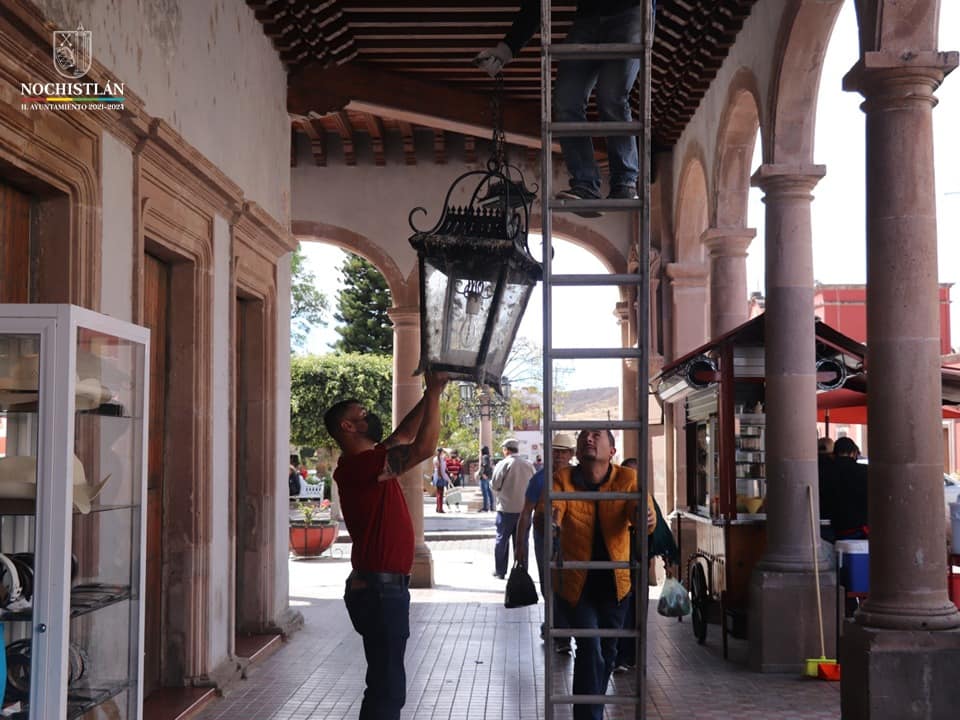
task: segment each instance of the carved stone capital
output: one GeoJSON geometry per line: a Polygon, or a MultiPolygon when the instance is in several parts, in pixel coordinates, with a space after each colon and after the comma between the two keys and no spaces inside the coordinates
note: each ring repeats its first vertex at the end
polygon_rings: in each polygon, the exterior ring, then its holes
{"type": "Polygon", "coordinates": [[[705,287],[708,274],[708,269],[704,264],[684,263],[669,263],[666,267],[666,274],[670,281],[671,287],[705,287]]]}
{"type": "Polygon", "coordinates": [[[727,257],[746,257],[749,246],[756,235],[756,228],[731,228],[709,228],[701,236],[701,241],[707,249],[712,259],[727,257]]]}
{"type": "Polygon", "coordinates": [[[960,57],[957,51],[943,52],[929,50],[914,52],[867,52],[843,78],[843,90],[862,93],[867,100],[862,107],[866,113],[873,109],[903,106],[920,102],[934,105],[936,101],[933,94],[948,73],[957,67],[960,57]]]}
{"type": "Polygon", "coordinates": [[[812,199],[811,192],[821,178],[825,177],[826,169],[825,165],[803,164],[765,164],[760,166],[751,178],[751,185],[762,189],[766,196],[763,201],[767,203],[770,198],[785,198],[790,197],[812,199]]]}

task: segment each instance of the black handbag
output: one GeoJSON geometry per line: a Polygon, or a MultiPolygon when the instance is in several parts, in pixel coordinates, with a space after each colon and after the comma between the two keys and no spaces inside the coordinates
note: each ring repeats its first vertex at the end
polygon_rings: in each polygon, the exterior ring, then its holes
{"type": "Polygon", "coordinates": [[[510,573],[506,586],[504,600],[504,607],[509,608],[517,608],[538,604],[538,595],[533,581],[527,572],[525,565],[515,563],[510,573]]]}

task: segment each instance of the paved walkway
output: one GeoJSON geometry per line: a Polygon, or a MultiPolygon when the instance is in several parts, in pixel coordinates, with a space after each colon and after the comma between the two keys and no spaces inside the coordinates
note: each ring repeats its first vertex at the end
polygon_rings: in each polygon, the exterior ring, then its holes
{"type": "MultiPolygon", "coordinates": [[[[501,605],[504,582],[492,577],[492,538],[428,542],[434,559],[436,588],[412,591],[411,634],[407,652],[408,695],[403,720],[532,720],[543,717],[543,646],[538,635],[543,606],[508,611],[501,605]]],[[[199,720],[352,720],[358,717],[365,667],[361,643],[352,628],[342,601],[343,583],[349,571],[349,544],[337,543],[330,556],[310,561],[290,561],[291,605],[304,613],[305,627],[272,656],[252,668],[248,679],[236,685],[226,697],[216,700],[199,716],[199,720]]],[[[652,720],[680,719],[798,720],[839,718],[839,684],[781,675],[760,675],[745,670],[746,642],[730,640],[730,662],[721,659],[718,627],[711,625],[706,645],[696,645],[689,622],[679,623],[650,612],[647,716],[652,720]]],[[[554,665],[557,689],[569,690],[572,658],[558,655],[554,665]]],[[[608,706],[607,719],[632,717],[633,709],[608,706]]],[[[478,522],[492,528],[494,515],[474,515],[478,522]]],[[[569,708],[561,708],[554,717],[570,718],[569,708]]],[[[446,525],[460,520],[439,516],[435,520],[446,525]]],[[[632,682],[624,676],[614,676],[614,684],[632,682]]]]}

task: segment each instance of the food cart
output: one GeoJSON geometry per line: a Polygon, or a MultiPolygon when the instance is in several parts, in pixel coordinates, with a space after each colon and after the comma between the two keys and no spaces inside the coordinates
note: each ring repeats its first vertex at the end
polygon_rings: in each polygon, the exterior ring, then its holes
{"type": "MultiPolygon", "coordinates": [[[[746,637],[750,574],[766,548],[766,517],[764,505],[766,496],[764,331],[766,318],[762,314],[667,365],[651,383],[662,403],[674,403],[675,412],[684,415],[685,478],[678,478],[677,509],[672,515],[682,558],[686,558],[686,582],[691,594],[693,630],[699,642],[705,642],[708,623],[720,623],[724,658],[727,653],[727,635],[746,637]]],[[[819,321],[815,331],[817,386],[822,390],[837,388],[862,377],[865,347],[819,321]]]]}

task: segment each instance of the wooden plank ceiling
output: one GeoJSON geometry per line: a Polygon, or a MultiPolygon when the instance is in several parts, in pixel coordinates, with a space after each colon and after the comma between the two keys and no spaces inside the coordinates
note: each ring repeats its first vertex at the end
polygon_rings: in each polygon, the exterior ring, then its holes
{"type": "MultiPolygon", "coordinates": [[[[495,84],[471,63],[476,53],[502,40],[520,0],[247,0],[288,68],[288,108],[294,128],[309,138],[316,162],[326,163],[326,135],[337,135],[343,142],[343,161],[355,163],[355,132],[367,133],[378,164],[384,162],[384,135],[395,134],[402,138],[405,162],[413,163],[413,130],[426,128],[434,133],[435,158],[440,162],[445,155],[443,138],[446,131],[483,139],[490,136],[489,101],[495,84]]],[[[658,0],[652,71],[652,128],[654,147],[666,150],[676,142],[710,84],[756,0],[658,0]]],[[[536,37],[504,71],[504,123],[509,143],[539,148],[540,42],[536,37]]],[[[566,35],[577,5],[573,0],[554,1],[554,41],[566,35]]]]}

